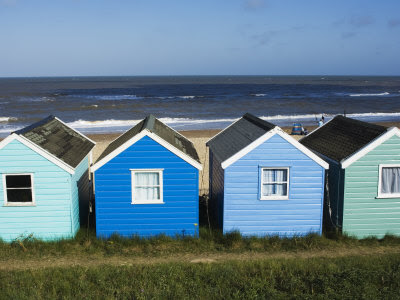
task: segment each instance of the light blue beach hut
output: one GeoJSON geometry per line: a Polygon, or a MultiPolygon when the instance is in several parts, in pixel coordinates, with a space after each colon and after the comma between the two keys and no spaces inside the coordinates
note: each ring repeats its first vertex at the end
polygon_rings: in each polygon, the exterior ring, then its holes
{"type": "Polygon", "coordinates": [[[218,220],[219,225],[225,233],[233,231],[239,231],[244,235],[249,236],[253,235],[257,236],[274,235],[285,236],[304,235],[312,232],[321,234],[325,175],[325,170],[329,167],[327,163],[278,127],[270,123],[249,114],[245,115],[207,142],[210,152],[210,186],[211,204],[218,220]]]}
{"type": "Polygon", "coordinates": [[[154,117],[150,115],[112,142],[100,156],[91,169],[94,175],[96,223],[96,232],[99,237],[109,237],[114,233],[128,237],[134,235],[148,237],[163,234],[171,236],[193,236],[198,233],[199,211],[199,171],[202,167],[194,145],[186,138],[154,117]]]}
{"type": "Polygon", "coordinates": [[[89,200],[89,188],[88,171],[91,152],[95,143],[70,127],[54,116],[50,116],[41,121],[11,134],[0,143],[0,238],[6,241],[11,241],[17,238],[24,238],[29,236],[45,240],[54,240],[74,237],[79,227],[79,197],[82,202],[89,200]]]}

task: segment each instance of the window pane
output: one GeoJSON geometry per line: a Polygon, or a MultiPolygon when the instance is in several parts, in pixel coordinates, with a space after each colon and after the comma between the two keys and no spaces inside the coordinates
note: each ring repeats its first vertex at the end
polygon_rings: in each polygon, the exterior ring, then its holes
{"type": "Polygon", "coordinates": [[[32,193],[31,189],[8,189],[7,192],[7,201],[10,202],[22,202],[26,203],[28,202],[32,202],[32,193]]]}
{"type": "Polygon", "coordinates": [[[387,194],[400,193],[400,167],[384,167],[382,168],[381,179],[381,192],[385,194],[387,194]]]}
{"type": "Polygon", "coordinates": [[[134,196],[136,200],[159,200],[160,198],[160,188],[158,187],[136,187],[134,191],[135,195],[136,196],[134,196]]]}
{"type": "Polygon", "coordinates": [[[287,196],[287,185],[286,183],[284,184],[263,184],[262,191],[262,195],[265,196],[287,196]]]}
{"type": "Polygon", "coordinates": [[[31,176],[29,175],[6,175],[6,184],[7,188],[21,188],[25,187],[25,188],[29,187],[30,189],[31,185],[31,176]]]}
{"type": "Polygon", "coordinates": [[[135,181],[135,186],[155,186],[159,185],[159,173],[157,172],[136,172],[134,173],[135,181]]]}
{"type": "Polygon", "coordinates": [[[282,182],[287,182],[287,169],[263,169],[263,183],[282,182]]]}
{"type": "Polygon", "coordinates": [[[262,191],[262,195],[265,196],[270,196],[275,194],[275,184],[263,184],[262,191]]]}
{"type": "Polygon", "coordinates": [[[276,195],[283,196],[287,196],[287,185],[286,183],[284,184],[276,184],[276,195]]]}

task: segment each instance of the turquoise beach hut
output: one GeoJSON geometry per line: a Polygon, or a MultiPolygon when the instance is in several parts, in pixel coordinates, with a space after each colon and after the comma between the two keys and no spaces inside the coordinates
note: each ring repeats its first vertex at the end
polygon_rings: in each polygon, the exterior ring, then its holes
{"type": "Polygon", "coordinates": [[[0,142],[0,238],[5,241],[11,241],[18,238],[32,237],[45,240],[54,240],[74,237],[80,225],[79,218],[79,199],[83,202],[89,200],[89,191],[88,170],[91,157],[91,152],[95,143],[83,135],[71,128],[54,116],[50,116],[40,121],[13,133],[0,142]]]}
{"type": "Polygon", "coordinates": [[[328,189],[326,194],[325,207],[326,225],[337,229],[349,235],[359,238],[363,238],[371,236],[382,237],[386,234],[400,235],[400,130],[395,127],[390,128],[356,120],[342,116],[337,116],[299,141],[311,149],[330,164],[328,175],[328,189]]]}
{"type": "Polygon", "coordinates": [[[219,227],[223,229],[224,233],[235,231],[247,236],[256,236],[275,235],[284,236],[305,235],[311,232],[321,234],[322,230],[322,215],[325,177],[325,170],[329,167],[327,163],[277,126],[249,114],[245,115],[207,142],[210,152],[210,190],[212,211],[216,212],[219,227]]]}

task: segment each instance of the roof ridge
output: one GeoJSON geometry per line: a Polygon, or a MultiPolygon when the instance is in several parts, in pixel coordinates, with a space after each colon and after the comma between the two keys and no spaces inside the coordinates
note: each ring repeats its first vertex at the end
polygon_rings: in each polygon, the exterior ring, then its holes
{"type": "Polygon", "coordinates": [[[20,129],[13,132],[11,132],[20,135],[30,131],[37,127],[45,124],[55,119],[56,117],[53,115],[49,115],[49,116],[34,123],[25,127],[20,129]]]}
{"type": "Polygon", "coordinates": [[[141,129],[141,131],[145,129],[147,129],[152,132],[153,132],[155,120],[157,118],[153,115],[151,114],[149,115],[145,118],[144,123],[141,129]]]}
{"type": "Polygon", "coordinates": [[[333,118],[334,119],[339,118],[345,119],[343,120],[348,121],[354,123],[358,123],[356,124],[364,127],[368,127],[372,128],[381,129],[385,128],[386,130],[389,129],[387,126],[380,125],[368,122],[355,119],[351,118],[342,115],[338,115],[333,118]]]}
{"type": "Polygon", "coordinates": [[[254,124],[263,129],[268,131],[276,127],[276,125],[267,121],[263,120],[260,118],[253,115],[249,113],[245,113],[243,116],[243,118],[254,124]]]}

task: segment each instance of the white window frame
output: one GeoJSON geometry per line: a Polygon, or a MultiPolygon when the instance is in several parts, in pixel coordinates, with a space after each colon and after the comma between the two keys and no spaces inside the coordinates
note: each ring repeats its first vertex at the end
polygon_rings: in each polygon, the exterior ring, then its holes
{"type": "Polygon", "coordinates": [[[163,170],[165,169],[130,169],[131,173],[131,190],[132,200],[131,204],[163,204],[163,170]],[[135,191],[134,193],[135,188],[134,177],[135,173],[155,173],[156,171],[159,175],[159,179],[160,185],[159,184],[160,190],[160,199],[154,200],[144,200],[136,199],[135,196],[135,191]]]}
{"type": "Polygon", "coordinates": [[[35,194],[34,183],[34,174],[32,173],[4,173],[2,177],[3,188],[4,198],[4,206],[36,206],[35,194]],[[31,179],[31,188],[32,198],[32,202],[8,202],[7,192],[6,177],[7,176],[17,176],[20,175],[30,175],[31,179]]]}
{"type": "Polygon", "coordinates": [[[381,192],[382,182],[382,169],[385,167],[395,167],[400,168],[400,164],[381,164],[379,165],[378,180],[378,194],[377,198],[400,198],[400,193],[392,193],[394,194],[388,193],[383,193],[381,192]]]}
{"type": "Polygon", "coordinates": [[[263,167],[261,168],[260,177],[260,182],[259,188],[260,196],[260,200],[288,200],[289,198],[289,190],[290,172],[290,168],[288,167],[263,167]],[[287,185],[286,196],[278,196],[274,195],[270,196],[263,196],[262,188],[264,183],[263,180],[263,171],[265,170],[287,170],[287,181],[285,182],[273,182],[273,184],[275,183],[279,184],[280,183],[287,183],[287,185]]]}

